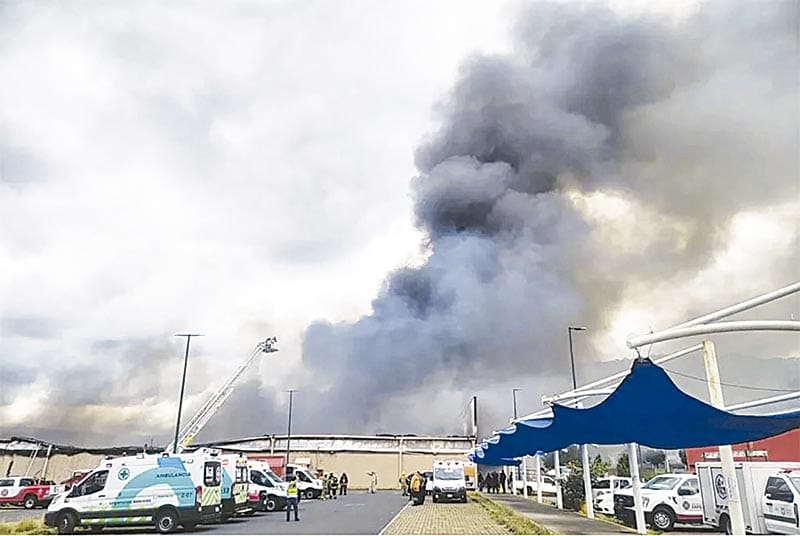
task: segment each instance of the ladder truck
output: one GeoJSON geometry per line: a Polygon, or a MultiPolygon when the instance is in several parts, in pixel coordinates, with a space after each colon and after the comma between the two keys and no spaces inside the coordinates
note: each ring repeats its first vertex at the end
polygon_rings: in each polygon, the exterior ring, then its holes
{"type": "MultiPolygon", "coordinates": [[[[177,452],[180,452],[189,446],[194,438],[213,416],[229,397],[243,374],[261,354],[277,352],[277,337],[270,337],[258,343],[247,357],[234,372],[214,393],[205,403],[181,429],[178,438],[178,445],[177,452]]],[[[172,452],[175,443],[171,442],[165,452],[172,452]]]]}

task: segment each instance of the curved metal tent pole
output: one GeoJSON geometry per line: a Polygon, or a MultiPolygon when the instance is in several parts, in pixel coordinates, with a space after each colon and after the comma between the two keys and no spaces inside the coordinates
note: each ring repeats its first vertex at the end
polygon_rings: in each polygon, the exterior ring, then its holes
{"type": "Polygon", "coordinates": [[[800,321],[731,321],[727,322],[710,323],[686,327],[672,328],[654,333],[632,338],[627,341],[628,347],[633,349],[660,342],[694,336],[733,332],[766,331],[789,331],[800,332],[800,321]]]}

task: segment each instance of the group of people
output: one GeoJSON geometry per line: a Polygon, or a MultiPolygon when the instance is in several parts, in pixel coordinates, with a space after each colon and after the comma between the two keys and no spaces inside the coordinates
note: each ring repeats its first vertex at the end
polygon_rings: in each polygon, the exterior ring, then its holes
{"type": "Polygon", "coordinates": [[[322,495],[319,497],[323,500],[334,499],[341,495],[347,495],[348,484],[349,480],[347,474],[343,472],[338,478],[334,473],[323,474],[321,478],[323,485],[322,495]]]}
{"type": "Polygon", "coordinates": [[[404,496],[408,495],[414,505],[419,505],[424,503],[426,492],[426,479],[424,475],[418,471],[417,471],[407,475],[402,471],[399,481],[403,497],[404,496]]]}
{"type": "Polygon", "coordinates": [[[507,479],[506,472],[501,472],[493,471],[488,473],[485,478],[481,472],[478,473],[477,478],[478,487],[480,491],[488,491],[488,493],[507,493],[507,482],[509,487],[511,487],[511,478],[507,479]]]}

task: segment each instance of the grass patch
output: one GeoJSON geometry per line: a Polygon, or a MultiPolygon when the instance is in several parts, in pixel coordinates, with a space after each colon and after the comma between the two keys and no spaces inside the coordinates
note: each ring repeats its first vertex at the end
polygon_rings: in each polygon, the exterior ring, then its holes
{"type": "Polygon", "coordinates": [[[8,523],[0,523],[0,534],[55,534],[57,530],[45,526],[42,521],[35,519],[24,519],[18,522],[8,523]]]}
{"type": "Polygon", "coordinates": [[[476,501],[489,515],[493,520],[510,531],[513,534],[519,534],[550,535],[555,533],[544,527],[535,523],[526,517],[477,493],[469,493],[470,499],[476,501]]]}

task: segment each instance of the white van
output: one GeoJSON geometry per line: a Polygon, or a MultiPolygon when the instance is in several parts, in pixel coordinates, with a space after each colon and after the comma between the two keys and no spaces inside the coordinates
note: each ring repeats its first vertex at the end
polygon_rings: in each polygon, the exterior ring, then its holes
{"type": "Polygon", "coordinates": [[[222,520],[225,521],[231,517],[238,514],[246,514],[252,511],[252,508],[248,506],[248,466],[246,457],[234,454],[224,454],[219,456],[222,469],[221,496],[222,506],[222,520]]]}
{"type": "Polygon", "coordinates": [[[221,479],[221,465],[216,452],[204,449],[194,453],[174,455],[145,455],[127,456],[105,460],[69,490],[56,496],[49,506],[44,518],[45,525],[57,527],[59,534],[69,534],[78,526],[98,527],[109,526],[154,525],[160,533],[170,533],[180,525],[189,531],[199,523],[219,521],[221,513],[220,487],[221,479]]]}
{"type": "Polygon", "coordinates": [[[458,460],[443,460],[434,462],[432,478],[432,499],[435,503],[444,500],[455,500],[466,503],[467,499],[464,463],[458,460]]]}
{"type": "Polygon", "coordinates": [[[287,502],[288,495],[286,491],[286,486],[274,480],[272,472],[269,465],[265,462],[259,461],[248,461],[248,505],[258,511],[271,511],[280,510],[284,508],[287,502]]]}
{"type": "Polygon", "coordinates": [[[311,499],[320,497],[323,490],[323,485],[322,481],[314,477],[306,467],[295,464],[288,464],[286,467],[286,476],[293,475],[296,477],[296,481],[299,493],[301,499],[311,499]]]}

